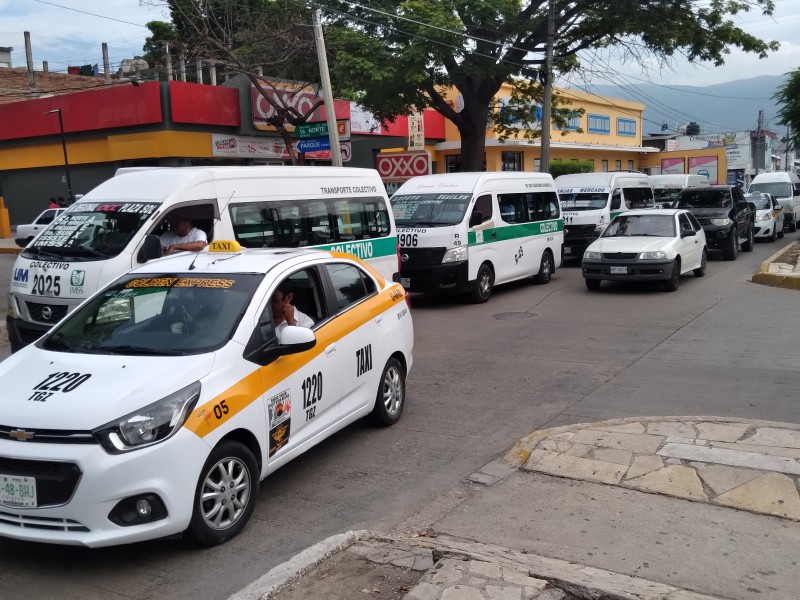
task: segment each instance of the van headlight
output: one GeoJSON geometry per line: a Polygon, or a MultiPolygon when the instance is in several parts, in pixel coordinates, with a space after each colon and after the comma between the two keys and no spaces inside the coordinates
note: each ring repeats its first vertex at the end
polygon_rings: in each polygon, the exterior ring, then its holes
{"type": "Polygon", "coordinates": [[[601,253],[598,251],[592,251],[586,250],[583,257],[584,259],[595,260],[600,260],[601,258],[601,253]]]}
{"type": "Polygon", "coordinates": [[[176,433],[184,423],[194,407],[200,395],[201,385],[198,381],[143,408],[98,428],[93,431],[94,437],[109,454],[118,454],[138,449],[162,442],[176,433]]]}
{"type": "Polygon", "coordinates": [[[11,292],[8,295],[8,301],[7,314],[10,318],[15,319],[19,318],[19,312],[16,300],[11,292]]]}
{"type": "Polygon", "coordinates": [[[712,225],[719,226],[725,226],[730,225],[732,221],[728,218],[726,217],[724,218],[714,218],[710,219],[712,225]]]}
{"type": "Polygon", "coordinates": [[[459,247],[452,248],[446,251],[442,259],[442,264],[451,263],[456,263],[466,261],[468,257],[468,246],[461,246],[459,247]]]}
{"type": "Polygon", "coordinates": [[[649,251],[640,253],[639,258],[641,260],[663,260],[667,258],[666,252],[661,251],[649,251]]]}

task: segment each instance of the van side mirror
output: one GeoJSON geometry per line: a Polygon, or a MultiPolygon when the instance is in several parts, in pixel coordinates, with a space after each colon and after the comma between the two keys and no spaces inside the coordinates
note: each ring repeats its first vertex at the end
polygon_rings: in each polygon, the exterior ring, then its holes
{"type": "Polygon", "coordinates": [[[469,227],[474,227],[479,225],[483,223],[483,216],[482,212],[477,210],[473,210],[470,217],[469,223],[469,227]]]}
{"type": "Polygon", "coordinates": [[[611,210],[616,210],[620,208],[621,208],[621,197],[617,195],[613,196],[612,195],[611,206],[611,210]]]}
{"type": "Polygon", "coordinates": [[[161,257],[163,253],[163,251],[159,237],[155,235],[147,235],[144,240],[143,244],[137,256],[137,261],[140,263],[144,263],[150,260],[161,257]]]}
{"type": "Polygon", "coordinates": [[[313,348],[316,344],[316,338],[314,332],[310,329],[304,327],[292,326],[287,326],[281,332],[278,343],[271,342],[251,350],[245,349],[244,358],[261,366],[265,366],[273,362],[278,358],[282,356],[304,352],[313,348]]]}

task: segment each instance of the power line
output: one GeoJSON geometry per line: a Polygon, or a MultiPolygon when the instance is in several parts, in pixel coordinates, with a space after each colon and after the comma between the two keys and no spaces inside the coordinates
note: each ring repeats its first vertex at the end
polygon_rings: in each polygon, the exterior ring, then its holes
{"type": "Polygon", "coordinates": [[[75,12],[108,20],[130,25],[144,28],[148,28],[145,25],[107,16],[78,9],[71,7],[65,6],[44,0],[32,0],[34,1],[43,4],[75,12]]]}

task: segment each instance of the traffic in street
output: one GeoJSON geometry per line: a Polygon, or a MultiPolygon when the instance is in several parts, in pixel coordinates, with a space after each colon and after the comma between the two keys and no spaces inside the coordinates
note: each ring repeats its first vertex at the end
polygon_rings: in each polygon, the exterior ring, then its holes
{"type": "MultiPolygon", "coordinates": [[[[679,293],[666,295],[657,283],[637,285],[606,282],[600,292],[587,292],[577,260],[558,268],[548,286],[522,281],[496,287],[487,304],[470,304],[450,296],[411,295],[415,334],[414,367],[407,381],[407,399],[402,419],[392,428],[376,430],[363,420],[352,424],[273,473],[261,484],[251,522],[243,533],[223,546],[202,550],[181,540],[158,540],[97,550],[0,539],[0,577],[6,598],[225,598],[313,543],[345,530],[366,528],[385,531],[408,527],[418,513],[432,510],[472,472],[509,449],[519,437],[545,427],[612,418],[649,415],[700,414],[799,422],[800,409],[793,400],[800,378],[794,347],[800,330],[795,314],[796,292],[754,285],[748,278],[781,244],[757,243],[754,250],[729,263],[711,251],[705,277],[683,276],[679,293]]],[[[13,256],[0,256],[3,292],[8,293],[13,256]]],[[[782,244],[793,241],[797,234],[788,233],[782,244]]]]}

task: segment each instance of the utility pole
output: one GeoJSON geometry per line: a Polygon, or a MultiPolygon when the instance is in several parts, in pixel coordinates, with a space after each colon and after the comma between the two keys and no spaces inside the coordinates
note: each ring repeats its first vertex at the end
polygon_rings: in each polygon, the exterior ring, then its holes
{"type": "Polygon", "coordinates": [[[323,98],[326,109],[328,132],[330,143],[331,166],[342,167],[342,159],[336,120],[335,108],[329,72],[324,39],[321,23],[321,10],[317,9],[312,13],[312,17],[321,78],[323,98]]]}
{"type": "Polygon", "coordinates": [[[759,174],[763,158],[764,150],[763,127],[763,109],[760,109],[758,117],[758,129],[756,139],[755,173],[755,176],[759,174]]]}
{"type": "Polygon", "coordinates": [[[553,61],[555,30],[555,0],[549,0],[549,8],[545,68],[545,76],[541,130],[540,172],[549,173],[550,159],[550,129],[552,117],[552,101],[553,61]]]}
{"type": "Polygon", "coordinates": [[[784,171],[790,171],[789,166],[789,159],[790,137],[790,128],[787,124],[787,130],[785,142],[785,156],[784,171]]]}
{"type": "Polygon", "coordinates": [[[72,189],[70,170],[67,153],[67,149],[62,116],[62,111],[59,107],[45,112],[44,114],[51,114],[56,113],[58,116],[59,128],[63,152],[68,196],[67,203],[71,205],[74,201],[74,197],[72,189]]]}
{"type": "Polygon", "coordinates": [[[109,85],[111,82],[110,64],[109,59],[108,44],[103,41],[102,46],[103,69],[104,77],[104,82],[109,85]]]}

